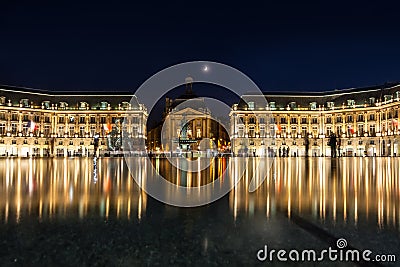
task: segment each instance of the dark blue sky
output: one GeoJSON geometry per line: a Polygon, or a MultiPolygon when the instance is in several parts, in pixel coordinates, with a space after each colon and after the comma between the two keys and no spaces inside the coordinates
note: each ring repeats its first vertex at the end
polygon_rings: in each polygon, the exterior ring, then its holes
{"type": "Polygon", "coordinates": [[[339,4],[335,0],[309,4],[299,0],[296,4],[272,2],[272,4],[251,4],[250,0],[237,3],[217,3],[202,1],[175,3],[171,0],[161,3],[136,3],[122,4],[112,1],[105,3],[94,2],[83,3],[34,1],[30,2],[2,1],[0,5],[0,83],[14,85],[57,90],[105,90],[132,91],[154,73],[173,64],[194,60],[207,60],[225,63],[237,68],[248,75],[264,90],[323,90],[374,85],[392,81],[400,81],[400,30],[399,7],[387,2],[339,4]]]}

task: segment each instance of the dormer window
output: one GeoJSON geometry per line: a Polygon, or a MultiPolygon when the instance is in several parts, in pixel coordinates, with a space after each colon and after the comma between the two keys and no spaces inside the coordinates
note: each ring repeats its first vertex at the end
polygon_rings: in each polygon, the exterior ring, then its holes
{"type": "Polygon", "coordinates": [[[42,104],[42,108],[45,109],[50,109],[50,101],[43,101],[42,104]]]}
{"type": "Polygon", "coordinates": [[[310,105],[310,109],[312,110],[316,110],[317,108],[317,103],[315,102],[311,102],[310,105]]]}
{"type": "Polygon", "coordinates": [[[351,99],[347,100],[347,106],[350,107],[354,107],[355,105],[355,101],[351,99]]]}
{"type": "Polygon", "coordinates": [[[130,109],[131,105],[129,102],[125,101],[124,100],[121,104],[122,109],[130,109]]]}
{"type": "Polygon", "coordinates": [[[1,96],[0,99],[0,105],[5,105],[6,101],[6,97],[5,96],[1,96]]]}
{"type": "Polygon", "coordinates": [[[290,109],[295,109],[296,107],[296,102],[292,101],[294,102],[290,102],[289,105],[290,109]]]}
{"type": "Polygon", "coordinates": [[[375,104],[375,98],[374,97],[370,97],[369,99],[369,103],[371,106],[375,104]]]}
{"type": "Polygon", "coordinates": [[[101,102],[100,103],[100,109],[107,109],[109,104],[107,103],[109,102],[103,101],[101,102]]]}
{"type": "Polygon", "coordinates": [[[20,107],[29,107],[29,99],[21,99],[20,102],[20,107]]]}
{"type": "Polygon", "coordinates": [[[276,103],[274,102],[269,102],[269,105],[271,109],[275,109],[276,107],[276,103]]]}
{"type": "Polygon", "coordinates": [[[334,107],[334,102],[327,102],[327,108],[329,109],[333,109],[334,107]]]}
{"type": "Polygon", "coordinates": [[[80,102],[79,105],[79,109],[87,109],[89,105],[88,104],[87,102],[80,102]]]}
{"type": "Polygon", "coordinates": [[[60,102],[59,104],[59,108],[62,109],[66,109],[68,107],[68,103],[64,102],[60,102]]]}
{"type": "Polygon", "coordinates": [[[392,95],[385,95],[384,97],[384,101],[387,102],[391,101],[392,99],[392,95]]]}
{"type": "Polygon", "coordinates": [[[248,102],[248,109],[250,110],[254,110],[254,102],[248,102]]]}
{"type": "Polygon", "coordinates": [[[396,95],[396,99],[399,100],[400,96],[400,91],[398,91],[394,94],[396,95]]]}

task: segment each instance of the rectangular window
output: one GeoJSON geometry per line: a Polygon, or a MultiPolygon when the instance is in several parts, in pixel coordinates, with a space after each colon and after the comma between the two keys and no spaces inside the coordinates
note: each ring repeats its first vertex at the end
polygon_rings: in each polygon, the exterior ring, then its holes
{"type": "Polygon", "coordinates": [[[196,138],[201,138],[201,129],[199,128],[197,128],[196,133],[196,138]]]}
{"type": "Polygon", "coordinates": [[[307,135],[307,127],[306,126],[302,126],[301,133],[302,137],[306,137],[307,135]]]}
{"type": "Polygon", "coordinates": [[[244,137],[244,132],[243,128],[244,130],[243,126],[239,126],[238,131],[238,136],[240,137],[244,137]]]}
{"type": "Polygon", "coordinates": [[[332,118],[331,117],[327,117],[326,119],[326,123],[329,124],[333,123],[332,122],[332,118]]]}
{"type": "Polygon", "coordinates": [[[328,137],[332,134],[332,127],[331,126],[327,126],[327,132],[326,133],[328,137]]]}
{"type": "Polygon", "coordinates": [[[5,135],[6,133],[6,124],[4,123],[0,123],[0,135],[5,135]]]}
{"type": "Polygon", "coordinates": [[[94,124],[95,122],[96,124],[96,117],[92,116],[91,118],[90,116],[90,123],[94,124]]]}
{"type": "Polygon", "coordinates": [[[85,135],[85,126],[80,126],[79,132],[79,136],[82,137],[86,136],[85,135]]]}
{"type": "Polygon", "coordinates": [[[369,120],[375,120],[375,114],[373,113],[369,115],[369,120]]]}
{"type": "MultiPolygon", "coordinates": [[[[133,126],[132,129],[132,137],[137,138],[138,136],[138,127],[137,126],[133,126]]],[[[179,137],[179,132],[178,135],[179,137]]]]}
{"type": "Polygon", "coordinates": [[[260,128],[260,137],[265,137],[265,128],[266,127],[262,126],[260,128]]]}
{"type": "Polygon", "coordinates": [[[375,127],[375,125],[370,125],[369,128],[369,135],[371,136],[375,136],[376,132],[375,127]]]}
{"type": "Polygon", "coordinates": [[[271,137],[274,137],[276,134],[276,129],[275,125],[271,125],[270,128],[270,133],[271,137]]]}
{"type": "Polygon", "coordinates": [[[139,117],[135,116],[133,117],[132,118],[132,123],[134,124],[138,124],[139,122],[139,117]]]}
{"type": "Polygon", "coordinates": [[[84,122],[85,124],[85,117],[81,116],[79,119],[79,123],[83,124],[84,122]]]}
{"type": "Polygon", "coordinates": [[[313,126],[312,129],[313,136],[316,137],[318,136],[318,126],[313,126]]]}
{"type": "Polygon", "coordinates": [[[50,126],[49,125],[45,125],[44,128],[44,136],[48,137],[49,135],[50,137],[50,126]]]}
{"type": "Polygon", "coordinates": [[[291,123],[293,124],[297,124],[297,117],[291,117],[291,123]]]}
{"type": "Polygon", "coordinates": [[[364,134],[364,125],[360,124],[358,126],[358,134],[359,136],[363,136],[364,134]]]}
{"type": "Polygon", "coordinates": [[[12,123],[11,126],[11,134],[16,134],[17,132],[17,124],[16,123],[12,123]]]}
{"type": "Polygon", "coordinates": [[[64,136],[65,132],[64,134],[64,126],[59,126],[58,129],[58,136],[60,137],[64,136]]]}
{"type": "Polygon", "coordinates": [[[254,126],[250,126],[252,127],[249,127],[249,137],[255,137],[255,131],[254,126]]]}
{"type": "Polygon", "coordinates": [[[342,133],[342,127],[340,126],[336,126],[336,133],[337,135],[341,135],[342,133]]]}
{"type": "Polygon", "coordinates": [[[25,136],[29,134],[29,130],[28,123],[23,123],[23,131],[22,132],[24,136],[25,134],[25,136]]]}
{"type": "Polygon", "coordinates": [[[313,117],[312,119],[312,123],[315,124],[319,123],[318,122],[318,118],[317,117],[313,117]]]}
{"type": "Polygon", "coordinates": [[[291,134],[292,136],[296,136],[297,134],[297,127],[295,126],[291,126],[291,134]]]}
{"type": "Polygon", "coordinates": [[[96,126],[92,125],[90,129],[90,135],[92,138],[95,134],[96,130],[96,126]]]}

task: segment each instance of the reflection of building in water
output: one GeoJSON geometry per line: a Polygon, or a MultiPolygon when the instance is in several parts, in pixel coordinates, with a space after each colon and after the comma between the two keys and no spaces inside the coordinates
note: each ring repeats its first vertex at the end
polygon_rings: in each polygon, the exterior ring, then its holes
{"type": "Polygon", "coordinates": [[[166,102],[165,110],[161,124],[149,131],[148,140],[148,147],[153,150],[174,151],[180,150],[187,151],[200,150],[205,151],[207,150],[226,149],[229,142],[229,136],[221,123],[214,118],[205,103],[204,98],[199,98],[193,92],[192,87],[193,79],[190,77],[186,77],[185,93],[174,100],[167,97],[166,102]]]}
{"type": "Polygon", "coordinates": [[[147,111],[144,106],[137,101],[130,102],[132,95],[115,93],[76,92],[55,92],[5,86],[0,86],[0,155],[17,155],[21,156],[34,155],[40,156],[53,155],[65,156],[70,155],[83,155],[94,154],[94,136],[99,135],[99,149],[101,154],[107,151],[107,137],[112,133],[116,133],[116,124],[126,119],[127,124],[119,131],[126,131],[132,136],[133,148],[144,149],[146,130],[147,111]]]}
{"type": "MultiPolygon", "coordinates": [[[[103,217],[142,218],[146,210],[147,196],[130,177],[129,171],[124,164],[123,159],[111,159],[103,158],[97,160],[97,182],[94,181],[93,162],[90,158],[77,158],[73,159],[7,159],[3,160],[4,164],[0,171],[0,218],[6,222],[11,221],[19,221],[22,217],[35,216],[41,219],[59,217],[82,218],[92,214],[103,217]]],[[[139,170],[145,175],[146,169],[139,170]]]]}
{"type": "Polygon", "coordinates": [[[340,155],[365,155],[390,156],[399,155],[400,150],[399,141],[399,125],[400,84],[390,84],[390,85],[322,92],[309,92],[305,93],[293,92],[266,93],[265,97],[268,102],[267,106],[261,100],[262,96],[244,95],[240,103],[234,105],[230,114],[231,124],[232,149],[234,153],[246,152],[255,153],[260,156],[268,153],[278,155],[280,151],[289,149],[290,156],[305,155],[306,144],[309,144],[308,154],[314,156],[331,155],[331,150],[329,144],[329,137],[334,133],[338,138],[337,148],[340,155]]]}
{"type": "MultiPolygon", "coordinates": [[[[254,172],[260,161],[267,160],[266,158],[255,158],[248,161],[250,165],[237,187],[230,192],[230,205],[234,218],[243,214],[249,215],[262,212],[267,218],[272,217],[277,213],[283,213],[289,216],[294,213],[305,218],[324,219],[342,222],[372,221],[377,223],[379,227],[391,226],[400,228],[400,201],[399,182],[400,176],[398,170],[400,162],[398,158],[346,158],[334,160],[327,158],[310,158],[305,160],[301,158],[293,158],[275,159],[271,168],[259,169],[253,176],[258,179],[267,173],[267,177],[256,193],[248,193],[248,187],[254,172]]],[[[241,164],[234,164],[231,173],[242,173],[235,168],[241,164]]],[[[242,160],[240,157],[233,160],[242,160]]]]}

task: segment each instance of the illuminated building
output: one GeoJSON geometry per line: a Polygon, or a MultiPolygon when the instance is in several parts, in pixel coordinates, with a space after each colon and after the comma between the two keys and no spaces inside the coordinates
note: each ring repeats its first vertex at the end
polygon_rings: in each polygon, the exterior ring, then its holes
{"type": "Polygon", "coordinates": [[[379,86],[320,92],[291,92],[265,93],[265,95],[243,95],[240,102],[233,105],[230,115],[232,151],[237,154],[244,154],[261,156],[270,155],[283,155],[283,151],[289,151],[288,156],[304,156],[307,150],[305,146],[309,143],[308,156],[330,156],[332,152],[329,143],[331,135],[337,136],[337,154],[349,156],[395,156],[399,155],[399,131],[400,83],[379,86]],[[268,101],[267,105],[261,104],[263,96],[268,101]]]}
{"type": "Polygon", "coordinates": [[[177,152],[200,151],[217,152],[217,150],[222,151],[228,147],[229,143],[229,136],[219,120],[215,119],[206,104],[204,98],[198,97],[193,93],[192,86],[193,80],[190,76],[185,79],[185,93],[176,99],[166,98],[165,112],[161,123],[149,131],[148,140],[148,147],[155,151],[159,150],[177,152]]]}
{"type": "Polygon", "coordinates": [[[127,132],[135,142],[134,146],[138,149],[144,148],[144,144],[146,137],[146,130],[147,112],[145,107],[130,95],[113,92],[57,92],[7,86],[0,86],[0,155],[5,156],[86,156],[94,154],[94,137],[98,136],[98,147],[100,155],[107,153],[109,146],[107,144],[109,135],[117,129],[127,132]],[[127,123],[122,124],[123,120],[127,123]]]}

